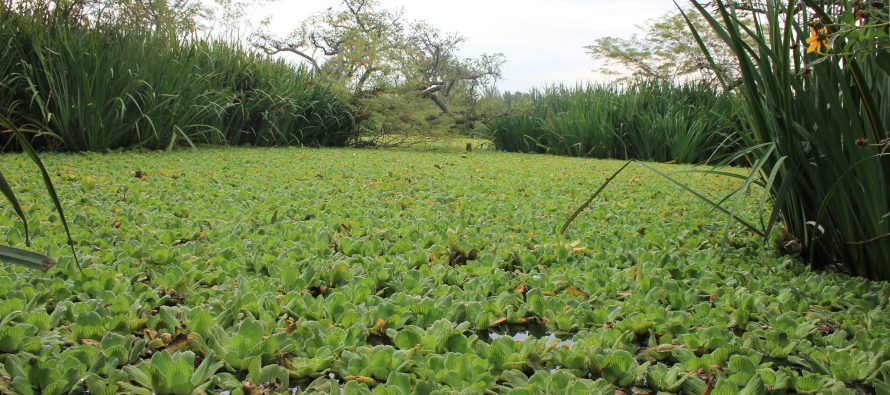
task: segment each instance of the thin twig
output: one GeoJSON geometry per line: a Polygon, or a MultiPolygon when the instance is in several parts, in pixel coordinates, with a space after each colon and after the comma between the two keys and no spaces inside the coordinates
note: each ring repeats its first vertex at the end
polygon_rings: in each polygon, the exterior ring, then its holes
{"type": "Polygon", "coordinates": [[[890,237],[890,233],[886,233],[886,234],[881,235],[867,240],[854,242],[848,242],[845,244],[852,245],[863,245],[868,244],[890,237]]]}
{"type": "Polygon", "coordinates": [[[567,229],[570,225],[582,211],[589,207],[592,202],[614,179],[627,167],[633,162],[629,161],[619,169],[611,176],[606,179],[605,181],[590,198],[575,211],[566,222],[560,230],[560,234],[564,235],[567,229]]]}

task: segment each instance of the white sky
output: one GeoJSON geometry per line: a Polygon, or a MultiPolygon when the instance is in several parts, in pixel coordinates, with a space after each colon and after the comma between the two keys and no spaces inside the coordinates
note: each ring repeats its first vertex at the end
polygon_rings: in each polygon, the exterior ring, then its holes
{"type": "MultiPolygon", "coordinates": [[[[582,47],[603,36],[627,37],[637,31],[637,25],[676,9],[671,0],[413,0],[379,0],[384,7],[392,9],[404,8],[407,20],[424,20],[444,31],[456,31],[467,37],[461,54],[465,57],[486,53],[502,52],[509,62],[503,68],[503,79],[498,85],[502,91],[521,91],[554,83],[572,84],[588,81],[604,81],[610,78],[595,71],[598,67],[582,47]]],[[[261,19],[271,15],[270,30],[284,36],[307,17],[338,4],[340,0],[277,0],[256,10],[252,19],[261,19]]]]}

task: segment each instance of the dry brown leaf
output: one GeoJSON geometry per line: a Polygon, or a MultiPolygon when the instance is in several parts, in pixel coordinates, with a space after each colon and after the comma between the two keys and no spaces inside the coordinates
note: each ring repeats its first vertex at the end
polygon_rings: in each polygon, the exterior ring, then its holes
{"type": "Polygon", "coordinates": [[[525,284],[523,283],[521,284],[515,288],[515,291],[520,294],[525,295],[527,288],[525,284]]]}
{"type": "Polygon", "coordinates": [[[582,299],[586,299],[589,297],[587,293],[584,292],[578,288],[576,286],[572,285],[566,291],[568,295],[577,298],[582,299]]]}
{"type": "Polygon", "coordinates": [[[367,384],[371,386],[373,386],[377,384],[376,380],[372,378],[363,376],[347,376],[345,379],[348,381],[356,381],[367,384]]]}

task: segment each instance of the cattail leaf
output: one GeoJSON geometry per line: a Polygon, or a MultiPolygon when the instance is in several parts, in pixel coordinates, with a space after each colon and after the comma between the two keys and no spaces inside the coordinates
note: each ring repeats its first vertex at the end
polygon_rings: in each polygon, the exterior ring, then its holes
{"type": "Polygon", "coordinates": [[[21,249],[5,246],[0,246],[0,261],[4,261],[37,270],[47,271],[55,265],[56,261],[47,256],[21,249]]]}
{"type": "Polygon", "coordinates": [[[12,189],[1,171],[0,172],[0,193],[2,193],[10,203],[17,215],[22,221],[26,240],[26,244],[30,246],[30,237],[27,220],[23,210],[12,189]]]}

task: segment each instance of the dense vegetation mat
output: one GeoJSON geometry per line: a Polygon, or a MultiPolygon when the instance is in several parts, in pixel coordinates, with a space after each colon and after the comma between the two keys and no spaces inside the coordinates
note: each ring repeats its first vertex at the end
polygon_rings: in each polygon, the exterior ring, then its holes
{"type": "MultiPolygon", "coordinates": [[[[889,285],[831,273],[813,273],[792,258],[778,256],[741,227],[723,227],[724,217],[653,174],[631,167],[572,226],[564,239],[554,236],[567,215],[622,163],[489,152],[447,153],[313,149],[208,149],[164,154],[46,155],[69,213],[85,269],[76,271],[50,203],[43,195],[24,156],[1,156],[5,171],[32,219],[36,250],[58,258],[60,264],[46,274],[3,263],[0,280],[0,392],[187,393],[206,392],[256,393],[293,388],[318,393],[483,393],[658,393],[887,393],[890,380],[889,285]]],[[[0,207],[0,239],[23,248],[22,229],[9,207],[0,207]]],[[[714,197],[736,185],[724,179],[687,173],[681,177],[714,197]]],[[[739,214],[755,220],[752,208],[739,214]]]]}

